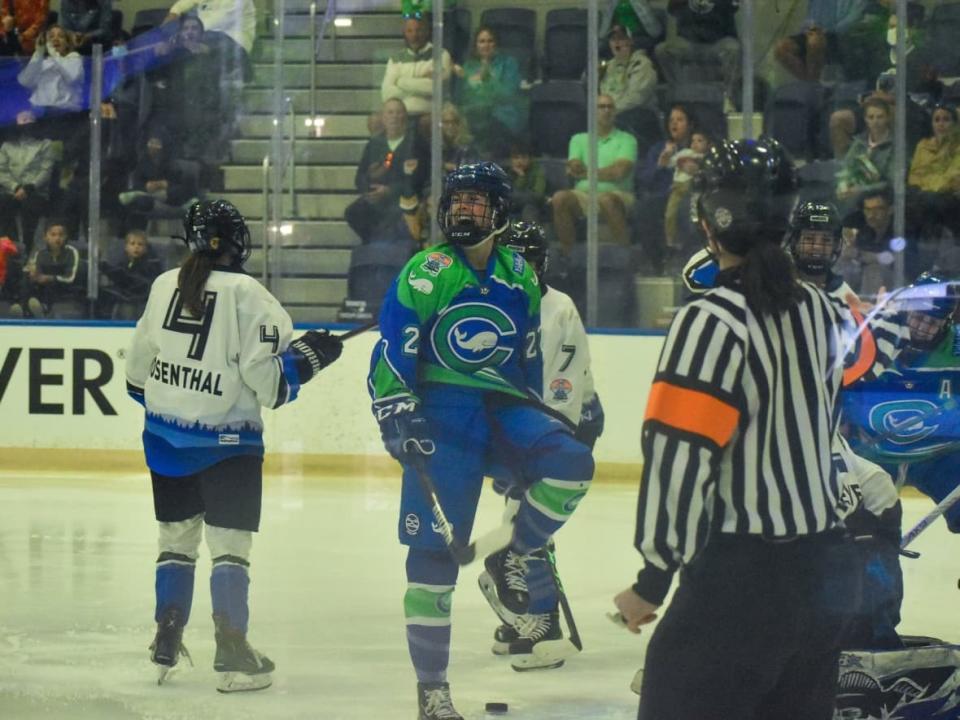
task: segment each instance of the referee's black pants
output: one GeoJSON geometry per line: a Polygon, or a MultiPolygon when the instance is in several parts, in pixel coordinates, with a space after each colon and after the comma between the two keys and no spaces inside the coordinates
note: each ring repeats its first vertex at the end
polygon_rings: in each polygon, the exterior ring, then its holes
{"type": "Polygon", "coordinates": [[[648,720],[831,720],[835,703],[841,635],[859,601],[859,573],[854,545],[840,534],[832,532],[785,542],[769,542],[755,536],[714,535],[698,558],[682,572],[677,592],[652,636],[646,656],[638,719],[648,720]]]}

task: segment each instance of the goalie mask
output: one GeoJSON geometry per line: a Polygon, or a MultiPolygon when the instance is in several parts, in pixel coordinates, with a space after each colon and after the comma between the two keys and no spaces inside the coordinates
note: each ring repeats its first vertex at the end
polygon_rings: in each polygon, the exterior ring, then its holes
{"type": "Polygon", "coordinates": [[[754,246],[766,242],[781,243],[789,227],[789,218],[796,200],[798,181],[794,165],[784,148],[774,139],[765,137],[758,140],[723,141],[710,149],[704,158],[700,172],[694,177],[692,207],[697,224],[704,221],[715,238],[726,250],[737,255],[744,255],[754,246]]]}
{"type": "Polygon", "coordinates": [[[242,215],[230,202],[223,200],[197,201],[188,210],[183,220],[185,236],[180,238],[185,242],[192,253],[210,255],[217,258],[229,250],[232,251],[234,266],[242,266],[249,256],[252,244],[250,234],[242,215]]]}
{"type": "Polygon", "coordinates": [[[540,224],[521,221],[514,221],[509,227],[499,238],[499,242],[502,246],[520,254],[533,269],[542,286],[548,264],[548,250],[546,236],[540,224]]]}
{"type": "Polygon", "coordinates": [[[438,210],[438,223],[447,240],[451,243],[465,247],[472,247],[501,232],[507,227],[512,188],[507,175],[499,166],[491,162],[461,165],[446,176],[438,210]]]}
{"type": "Polygon", "coordinates": [[[792,220],[788,248],[796,266],[804,274],[810,276],[826,275],[838,259],[843,247],[841,221],[836,207],[830,203],[806,202],[797,208],[792,220]]]}
{"type": "Polygon", "coordinates": [[[936,347],[944,338],[950,329],[959,299],[956,286],[926,271],[916,281],[906,289],[900,299],[900,304],[908,313],[907,322],[910,332],[910,346],[921,351],[929,351],[936,347]]]}

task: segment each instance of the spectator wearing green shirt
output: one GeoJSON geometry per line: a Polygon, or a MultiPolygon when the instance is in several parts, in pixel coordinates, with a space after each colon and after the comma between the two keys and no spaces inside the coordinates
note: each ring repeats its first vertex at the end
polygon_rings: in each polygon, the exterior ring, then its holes
{"type": "MultiPolygon", "coordinates": [[[[615,128],[616,105],[612,97],[601,93],[598,98],[597,109],[598,159],[597,185],[599,216],[607,223],[615,243],[628,245],[627,212],[634,202],[633,185],[633,172],[637,157],[637,142],[632,134],[615,128]]],[[[578,133],[570,139],[566,172],[575,182],[574,190],[559,190],[551,199],[555,229],[563,253],[570,253],[576,238],[576,223],[586,212],[588,205],[588,188],[587,169],[589,136],[585,133],[578,133]]]]}

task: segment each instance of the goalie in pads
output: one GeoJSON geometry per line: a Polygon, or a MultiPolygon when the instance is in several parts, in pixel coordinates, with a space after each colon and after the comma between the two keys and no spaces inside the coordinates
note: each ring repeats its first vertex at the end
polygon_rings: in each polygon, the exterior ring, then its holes
{"type": "Polygon", "coordinates": [[[270,685],[274,663],[248,644],[248,565],[253,533],[258,530],[261,506],[263,442],[260,406],[275,408],[296,398],[301,386],[340,356],[342,341],[326,332],[311,331],[293,341],[291,317],[262,285],[242,270],[251,248],[249,232],[240,213],[227,201],[206,201],[193,204],[184,218],[185,241],[191,252],[182,267],[157,277],[127,354],[126,373],[128,393],[145,407],[144,449],[151,476],[160,552],[156,565],[156,633],[150,659],[158,666],[160,684],[185,652],[181,639],[191,611],[196,558],[204,529],[213,562],[210,583],[216,644],[215,669],[220,675],[220,692],[264,689],[270,685]]]}

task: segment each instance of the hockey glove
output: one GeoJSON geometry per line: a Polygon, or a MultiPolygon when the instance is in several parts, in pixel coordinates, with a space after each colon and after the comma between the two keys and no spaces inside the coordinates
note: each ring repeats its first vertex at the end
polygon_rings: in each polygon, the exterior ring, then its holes
{"type": "Polygon", "coordinates": [[[305,384],[324,368],[331,364],[339,358],[342,350],[342,342],[339,337],[332,335],[326,330],[316,331],[310,330],[290,343],[286,353],[293,359],[301,384],[305,384]]]}
{"type": "Polygon", "coordinates": [[[410,462],[417,456],[427,456],[435,453],[435,445],[430,436],[428,422],[419,411],[419,404],[411,398],[400,398],[387,403],[375,403],[374,411],[380,426],[382,439],[385,447],[392,457],[401,462],[410,462]]]}
{"type": "Polygon", "coordinates": [[[576,439],[585,444],[592,450],[597,440],[603,434],[605,415],[598,395],[595,394],[592,400],[584,404],[582,408],[580,422],[577,431],[575,435],[576,439]]]}

